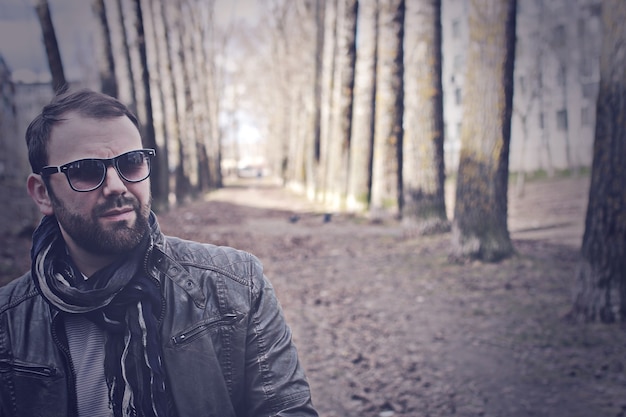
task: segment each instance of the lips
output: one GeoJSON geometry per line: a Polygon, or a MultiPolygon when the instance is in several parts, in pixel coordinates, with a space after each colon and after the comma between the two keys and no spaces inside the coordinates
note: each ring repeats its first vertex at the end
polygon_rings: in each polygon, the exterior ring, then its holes
{"type": "Polygon", "coordinates": [[[101,217],[114,220],[118,219],[122,220],[128,218],[130,214],[134,213],[134,209],[131,207],[125,207],[121,208],[117,208],[105,211],[105,212],[101,214],[101,217]]]}

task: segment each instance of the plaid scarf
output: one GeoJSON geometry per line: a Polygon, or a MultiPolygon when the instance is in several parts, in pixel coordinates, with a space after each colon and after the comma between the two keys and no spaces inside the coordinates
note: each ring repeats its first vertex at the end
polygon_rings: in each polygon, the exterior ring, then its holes
{"type": "MultiPolygon", "coordinates": [[[[69,314],[81,314],[106,330],[105,355],[105,376],[109,391],[109,401],[115,417],[130,416],[162,417],[167,415],[167,404],[164,372],[162,368],[158,323],[161,318],[163,301],[158,284],[146,274],[143,268],[143,259],[151,243],[150,233],[146,233],[142,242],[125,257],[98,271],[86,281],[68,255],[56,218],[46,215],[34,233],[31,254],[33,280],[44,299],[55,308],[69,314]]],[[[150,220],[151,227],[157,227],[155,216],[151,213],[150,220]]]]}

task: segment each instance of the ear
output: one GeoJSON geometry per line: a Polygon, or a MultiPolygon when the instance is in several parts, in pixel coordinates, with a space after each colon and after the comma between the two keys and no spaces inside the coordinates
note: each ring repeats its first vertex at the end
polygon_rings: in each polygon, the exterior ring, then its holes
{"type": "Polygon", "coordinates": [[[41,176],[37,174],[30,174],[27,180],[27,189],[29,194],[38,207],[41,213],[45,215],[50,215],[54,214],[54,213],[50,197],[46,186],[41,176]]]}

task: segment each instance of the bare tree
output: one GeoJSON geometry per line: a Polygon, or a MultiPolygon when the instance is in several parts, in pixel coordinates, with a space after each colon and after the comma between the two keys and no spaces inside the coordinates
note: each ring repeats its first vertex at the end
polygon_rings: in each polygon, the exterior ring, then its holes
{"type": "Polygon", "coordinates": [[[376,78],[377,82],[375,117],[375,128],[372,179],[370,211],[374,217],[383,215],[386,211],[397,214],[400,208],[401,184],[402,127],[403,119],[403,43],[405,4],[404,0],[381,0],[379,14],[379,29],[376,78]]]}
{"type": "Polygon", "coordinates": [[[217,62],[220,56],[228,56],[227,40],[234,31],[232,26],[226,29],[226,33],[222,33],[216,29],[217,20],[215,14],[215,2],[198,1],[198,6],[200,10],[199,16],[202,36],[201,45],[205,71],[204,76],[205,80],[204,91],[206,104],[208,131],[205,138],[207,147],[209,184],[210,189],[222,187],[223,183],[221,167],[222,151],[222,131],[220,127],[219,117],[224,97],[224,76],[222,68],[217,62]]]}
{"type": "Polygon", "coordinates": [[[118,96],[118,87],[116,77],[114,56],[110,30],[106,11],[105,0],[94,0],[92,4],[92,8],[98,22],[99,36],[98,38],[100,43],[98,62],[100,78],[100,90],[104,93],[114,97],[118,96]]]}
{"type": "Polygon", "coordinates": [[[37,0],[35,6],[36,12],[39,19],[49,66],[52,78],[52,87],[55,92],[59,92],[67,87],[67,83],[64,72],[63,65],[58,45],[54,26],[51,18],[49,6],[47,0],[37,0]]]}
{"type": "Polygon", "coordinates": [[[115,55],[121,63],[118,68],[123,71],[116,71],[119,88],[118,93],[119,98],[127,104],[134,113],[138,112],[136,87],[133,75],[133,69],[131,53],[132,48],[129,39],[129,30],[127,26],[126,16],[132,15],[126,11],[126,2],[123,0],[115,0],[115,14],[117,17],[117,22],[113,22],[120,36],[120,44],[121,52],[115,55]]]}
{"type": "Polygon", "coordinates": [[[338,65],[337,61],[339,46],[339,27],[341,23],[340,0],[326,0],[324,27],[324,48],[322,52],[321,106],[320,135],[320,156],[317,174],[317,199],[326,203],[331,197],[328,193],[328,185],[331,178],[333,151],[334,139],[338,133],[338,117],[339,83],[337,71],[338,65]]]}
{"type": "Polygon", "coordinates": [[[578,288],[571,317],[590,321],[599,320],[603,322],[626,321],[626,165],[623,160],[626,153],[626,132],[623,127],[626,122],[626,29],[623,23],[626,18],[626,3],[620,0],[606,0],[602,10],[604,29],[600,68],[600,86],[596,112],[596,123],[591,180],[581,255],[578,271],[578,288]]]}
{"type": "Polygon", "coordinates": [[[423,0],[407,2],[405,44],[405,90],[404,127],[402,175],[403,191],[402,217],[405,223],[411,224],[421,233],[450,230],[445,208],[444,187],[445,174],[444,167],[444,154],[442,64],[441,0],[423,0]]]}
{"type": "Polygon", "coordinates": [[[357,58],[355,72],[355,82],[353,108],[353,115],[350,154],[348,186],[346,206],[348,210],[361,211],[369,208],[374,134],[374,115],[376,104],[376,70],[378,26],[378,0],[362,2],[359,7],[358,24],[359,41],[356,52],[357,58]]]}
{"type": "Polygon", "coordinates": [[[461,151],[458,171],[452,242],[454,255],[461,258],[472,257],[493,261],[509,256],[513,250],[507,226],[508,163],[512,106],[515,41],[516,0],[473,0],[470,5],[469,18],[470,41],[468,49],[467,72],[465,79],[464,121],[461,134],[461,151]]]}
{"type": "MultiPolygon", "coordinates": [[[[137,94],[137,114],[141,124],[140,129],[142,132],[142,139],[144,146],[157,149],[159,148],[156,140],[154,124],[151,92],[150,77],[146,47],[146,35],[144,29],[144,14],[142,9],[141,0],[132,0],[132,6],[134,27],[136,31],[135,36],[135,49],[136,57],[133,74],[135,81],[135,90],[137,94]]],[[[160,169],[167,169],[156,164],[153,168],[153,181],[151,182],[152,192],[155,208],[162,208],[167,206],[167,195],[164,195],[164,188],[161,182],[162,178],[159,172],[160,169]]],[[[146,14],[146,17],[151,15],[146,14]]]]}
{"type": "Polygon", "coordinates": [[[154,145],[157,150],[157,168],[152,175],[154,186],[159,188],[155,194],[160,197],[155,199],[156,209],[165,209],[169,204],[168,144],[168,138],[166,134],[166,121],[164,115],[165,99],[163,86],[167,86],[170,82],[165,78],[169,73],[158,71],[162,66],[161,61],[167,59],[160,47],[166,40],[157,35],[157,27],[162,19],[158,15],[158,2],[150,0],[141,0],[145,43],[146,64],[149,69],[148,74],[151,108],[151,114],[154,136],[154,145]]]}
{"type": "Polygon", "coordinates": [[[325,140],[326,144],[325,161],[325,180],[322,186],[324,190],[324,199],[328,206],[335,209],[342,209],[345,205],[345,197],[347,192],[349,153],[352,129],[353,94],[356,57],[356,27],[358,11],[358,2],[354,0],[341,0],[336,3],[336,12],[335,27],[332,31],[335,35],[332,61],[333,71],[330,87],[330,101],[327,136],[325,140]]]}

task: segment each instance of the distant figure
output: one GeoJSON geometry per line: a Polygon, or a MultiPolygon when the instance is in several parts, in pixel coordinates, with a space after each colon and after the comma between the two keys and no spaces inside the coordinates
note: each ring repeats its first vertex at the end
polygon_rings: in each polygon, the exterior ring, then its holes
{"type": "Polygon", "coordinates": [[[118,100],[89,90],[57,96],[29,125],[26,138],[32,172],[27,181],[27,190],[44,216],[33,235],[31,271],[0,289],[0,417],[45,416],[49,417],[138,416],[219,417],[242,416],[318,416],[311,403],[310,391],[287,325],[270,282],[265,278],[259,259],[246,252],[164,236],[151,209],[150,173],[155,151],[143,148],[136,117],[118,100]]]}

